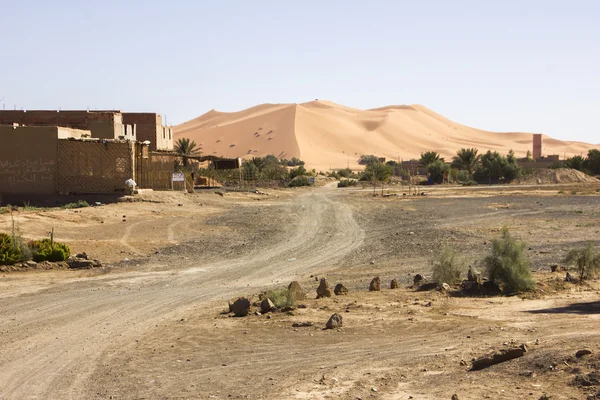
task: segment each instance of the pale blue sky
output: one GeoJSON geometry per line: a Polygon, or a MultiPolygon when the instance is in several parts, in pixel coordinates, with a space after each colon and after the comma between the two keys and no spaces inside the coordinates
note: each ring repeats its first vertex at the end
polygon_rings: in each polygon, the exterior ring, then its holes
{"type": "Polygon", "coordinates": [[[47,109],[103,108],[165,113],[170,124],[178,124],[212,109],[235,111],[261,103],[302,102],[320,98],[359,108],[370,108],[392,104],[422,104],[449,118],[477,128],[501,131],[542,132],[558,138],[600,143],[600,0],[414,1],[303,0],[241,1],[82,1],[0,0],[0,95],[7,108],[47,109]]]}

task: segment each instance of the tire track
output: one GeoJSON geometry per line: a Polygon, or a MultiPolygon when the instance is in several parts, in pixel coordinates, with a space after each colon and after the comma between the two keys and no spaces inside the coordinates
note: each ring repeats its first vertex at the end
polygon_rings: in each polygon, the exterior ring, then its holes
{"type": "MultiPolygon", "coordinates": [[[[290,212],[297,212],[300,217],[295,225],[289,226],[290,240],[283,240],[274,246],[237,258],[206,264],[188,261],[184,268],[167,272],[145,274],[127,273],[93,278],[78,282],[60,283],[51,290],[41,291],[27,296],[26,302],[19,296],[5,298],[0,315],[0,332],[15,339],[0,343],[0,398],[16,398],[75,399],[91,397],[87,389],[103,353],[109,348],[117,348],[143,336],[144,331],[173,316],[180,307],[231,297],[240,292],[240,280],[251,287],[267,286],[275,280],[289,279],[329,265],[360,246],[364,240],[365,234],[355,221],[350,207],[333,198],[329,189],[319,189],[298,196],[290,204],[290,212]],[[46,304],[51,304],[62,311],[59,316],[43,311],[46,304]],[[15,319],[6,318],[14,314],[15,319]]],[[[138,251],[127,242],[133,230],[145,221],[139,221],[128,226],[119,242],[130,249],[138,251]]],[[[172,230],[179,220],[169,226],[172,230]]]]}

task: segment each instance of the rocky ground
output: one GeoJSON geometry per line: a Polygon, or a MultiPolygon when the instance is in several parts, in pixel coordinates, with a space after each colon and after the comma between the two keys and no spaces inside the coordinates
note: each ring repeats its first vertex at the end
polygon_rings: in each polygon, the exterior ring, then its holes
{"type": "MultiPolygon", "coordinates": [[[[3,273],[0,277],[0,331],[7,340],[0,343],[0,398],[103,398],[124,399],[154,398],[345,399],[450,399],[455,393],[459,399],[509,399],[520,398],[585,399],[598,394],[599,339],[598,335],[599,301],[597,284],[580,285],[563,283],[563,273],[550,273],[550,265],[559,264],[568,250],[591,240],[600,245],[600,195],[594,185],[557,187],[425,188],[427,196],[372,197],[371,190],[322,188],[293,190],[267,190],[268,194],[229,193],[219,197],[211,191],[192,195],[169,193],[147,194],[135,201],[76,210],[23,210],[15,217],[24,236],[39,237],[54,226],[56,238],[102,261],[103,267],[84,271],[60,270],[3,273]],[[471,298],[438,291],[419,291],[409,288],[415,273],[430,274],[430,261],[444,245],[459,249],[469,265],[478,266],[504,225],[527,243],[540,290],[533,296],[471,298]],[[243,294],[255,300],[262,290],[285,287],[291,280],[298,280],[309,296],[295,310],[234,318],[227,314],[227,302],[243,294]],[[526,343],[528,351],[521,357],[478,371],[469,371],[472,359],[526,343]],[[315,300],[319,277],[326,277],[332,286],[341,281],[348,289],[348,295],[315,300]],[[325,330],[325,323],[334,312],[344,317],[342,328],[325,330]],[[372,277],[381,276],[382,291],[368,292],[372,277]],[[398,279],[400,289],[388,289],[392,278],[398,279]],[[587,349],[591,354],[575,357],[577,351],[587,349]]],[[[10,228],[10,217],[0,214],[0,230],[10,228]]]]}

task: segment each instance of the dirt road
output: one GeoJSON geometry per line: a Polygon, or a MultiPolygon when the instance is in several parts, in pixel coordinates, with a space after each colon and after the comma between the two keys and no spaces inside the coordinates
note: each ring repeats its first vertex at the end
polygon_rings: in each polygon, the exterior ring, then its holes
{"type": "MultiPolygon", "coordinates": [[[[76,251],[87,250],[112,265],[101,271],[40,271],[0,274],[0,399],[207,399],[448,399],[456,392],[460,399],[538,399],[545,393],[557,399],[584,399],[599,392],[593,383],[600,364],[598,286],[565,284],[563,274],[551,274],[549,265],[559,263],[566,251],[600,237],[600,194],[593,190],[547,188],[543,191],[519,188],[470,192],[446,189],[428,196],[377,198],[359,190],[325,188],[275,192],[268,196],[234,192],[221,197],[211,193],[184,198],[166,193],[142,203],[126,203],[73,211],[51,209],[20,214],[18,224],[32,236],[41,236],[52,225],[76,251]],[[438,292],[416,291],[407,287],[414,273],[429,274],[431,258],[441,246],[453,246],[474,266],[489,251],[503,224],[526,243],[539,286],[540,298],[524,299],[517,297],[465,298],[438,292]],[[282,287],[296,278],[313,295],[317,283],[312,275],[326,276],[332,285],[341,281],[351,290],[347,296],[316,300],[310,297],[295,312],[233,318],[221,314],[229,299],[238,295],[254,295],[268,287],[282,287]],[[531,349],[525,357],[482,371],[467,373],[470,359],[522,342],[531,349]],[[342,330],[321,330],[333,311],[345,316],[342,330]],[[368,281],[375,275],[381,276],[384,288],[381,292],[367,292],[368,281]],[[590,349],[593,355],[579,360],[573,356],[579,349],[590,349]],[[391,277],[400,279],[402,289],[386,289],[391,277]],[[310,322],[312,326],[294,329],[293,322],[310,322]],[[575,382],[592,382],[590,387],[575,382]]],[[[0,218],[0,229],[6,229],[10,220],[0,218]]]]}
{"type": "MultiPolygon", "coordinates": [[[[181,308],[219,299],[224,300],[238,293],[254,293],[260,288],[278,281],[287,281],[341,257],[360,246],[364,238],[364,233],[354,220],[350,207],[337,199],[333,189],[320,189],[302,194],[286,203],[285,208],[295,222],[286,227],[286,233],[270,247],[252,250],[217,262],[205,263],[200,260],[167,260],[163,265],[150,262],[140,271],[118,272],[97,276],[62,279],[34,284],[29,277],[11,279],[10,286],[1,286],[0,331],[5,339],[0,342],[0,398],[79,399],[89,397],[85,389],[102,353],[108,346],[116,347],[141,337],[145,331],[176,315],[181,308]]],[[[168,235],[176,235],[172,229],[168,235]]]]}

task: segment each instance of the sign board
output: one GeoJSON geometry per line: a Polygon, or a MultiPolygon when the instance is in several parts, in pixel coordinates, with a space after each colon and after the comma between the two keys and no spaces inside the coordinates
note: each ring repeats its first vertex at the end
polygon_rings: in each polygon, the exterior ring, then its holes
{"type": "Polygon", "coordinates": [[[172,182],[184,182],[185,180],[185,174],[182,172],[174,172],[172,175],[172,182]]]}

